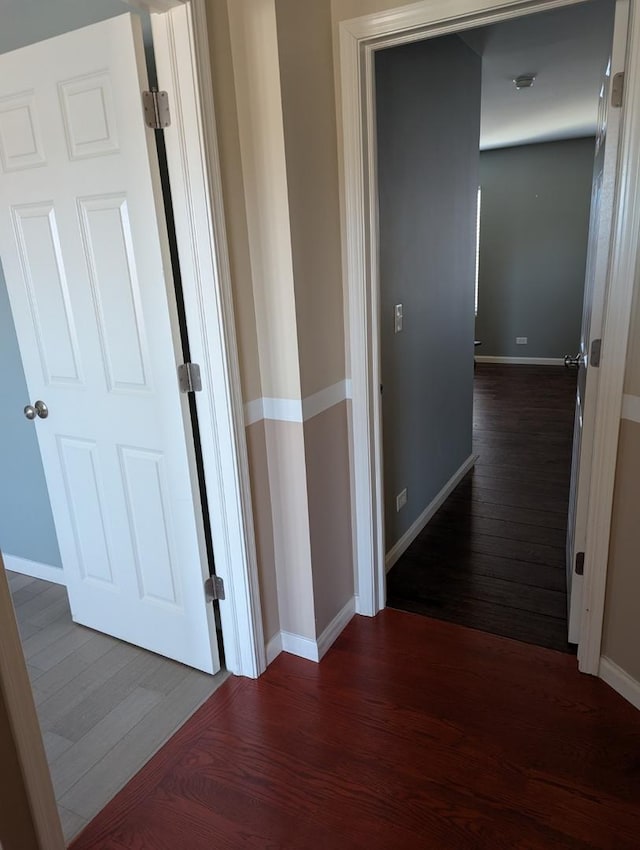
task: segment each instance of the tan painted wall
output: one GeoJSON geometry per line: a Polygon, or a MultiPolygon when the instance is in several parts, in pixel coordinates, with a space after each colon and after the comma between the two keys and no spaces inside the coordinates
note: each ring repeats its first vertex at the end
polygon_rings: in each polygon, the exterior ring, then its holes
{"type": "Polygon", "coordinates": [[[0,687],[0,840],[3,850],[38,850],[39,846],[33,826],[31,812],[7,712],[2,691],[0,687]]]}
{"type": "Polygon", "coordinates": [[[353,546],[352,542],[347,402],[345,401],[306,421],[304,425],[305,449],[307,474],[316,630],[319,635],[354,594],[353,546]]]}
{"type": "Polygon", "coordinates": [[[207,0],[207,16],[210,39],[212,74],[214,93],[228,243],[229,249],[243,397],[245,401],[258,398],[262,395],[248,232],[240,151],[233,68],[227,8],[227,0],[207,0]]]}
{"type": "Polygon", "coordinates": [[[332,33],[330,9],[327,0],[276,0],[278,44],[291,231],[302,392],[303,398],[345,378],[343,308],[337,144],[333,70],[329,59],[332,49],[332,33]]]}
{"type": "Polygon", "coordinates": [[[621,427],[607,584],[605,620],[603,639],[603,653],[640,683],[640,528],[638,522],[638,515],[640,504],[640,424],[623,420],[621,427]]]}
{"type": "Polygon", "coordinates": [[[277,588],[277,578],[275,556],[269,475],[265,428],[265,420],[253,424],[246,429],[247,446],[249,461],[259,578],[265,645],[280,629],[280,623],[277,588]]]}
{"type": "Polygon", "coordinates": [[[637,396],[640,396],[640,284],[636,288],[632,310],[629,346],[627,358],[627,367],[625,379],[625,393],[637,396]]]}

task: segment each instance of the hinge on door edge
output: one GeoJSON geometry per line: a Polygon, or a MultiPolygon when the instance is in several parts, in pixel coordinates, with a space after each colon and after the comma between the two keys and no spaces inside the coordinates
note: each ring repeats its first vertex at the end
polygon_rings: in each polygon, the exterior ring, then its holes
{"type": "Polygon", "coordinates": [[[592,340],[590,353],[589,364],[590,365],[595,367],[599,367],[600,363],[601,351],[602,340],[599,338],[592,340]]]}
{"type": "Polygon", "coordinates": [[[206,580],[204,585],[206,601],[209,602],[225,599],[225,592],[223,579],[215,575],[210,577],[206,580]]]}
{"type": "Polygon", "coordinates": [[[625,76],[624,72],[618,72],[613,77],[611,89],[611,105],[618,108],[622,106],[623,100],[625,76]]]}
{"type": "Polygon", "coordinates": [[[195,363],[189,363],[180,364],[177,369],[178,373],[179,387],[180,391],[184,393],[194,392],[198,392],[202,390],[202,383],[199,364],[195,363]]]}
{"type": "Polygon", "coordinates": [[[575,571],[576,575],[582,576],[584,574],[584,570],[585,552],[577,552],[575,560],[575,571]]]}
{"type": "Polygon", "coordinates": [[[159,130],[170,126],[171,122],[171,118],[167,91],[158,91],[156,88],[142,92],[142,96],[145,125],[150,128],[159,130]]]}

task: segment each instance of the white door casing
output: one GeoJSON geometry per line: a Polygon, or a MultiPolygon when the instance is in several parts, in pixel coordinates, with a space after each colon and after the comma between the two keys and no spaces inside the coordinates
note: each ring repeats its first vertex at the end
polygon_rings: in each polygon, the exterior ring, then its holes
{"type": "Polygon", "coordinates": [[[180,343],[153,131],[144,128],[140,92],[147,84],[139,20],[125,15],[3,55],[0,60],[0,248],[30,396],[25,403],[43,399],[51,411],[48,419],[24,423],[37,430],[74,620],[211,673],[220,668],[212,606],[205,601],[203,583],[208,571],[186,397],[179,394],[176,369],[180,343]]]}
{"type": "Polygon", "coordinates": [[[590,363],[593,341],[602,338],[604,331],[604,316],[615,197],[622,110],[611,105],[611,83],[615,75],[624,71],[629,13],[628,0],[616,0],[614,32],[609,64],[604,71],[599,103],[590,215],[589,235],[579,356],[567,540],[567,577],[568,635],[570,643],[579,643],[583,605],[583,575],[576,572],[576,554],[586,552],[587,521],[596,407],[600,369],[590,363]]]}

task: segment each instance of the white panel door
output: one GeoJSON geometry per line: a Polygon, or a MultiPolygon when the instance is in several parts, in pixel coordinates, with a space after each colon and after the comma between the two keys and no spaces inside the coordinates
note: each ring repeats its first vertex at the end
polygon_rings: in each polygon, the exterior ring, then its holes
{"type": "Polygon", "coordinates": [[[595,408],[598,389],[599,370],[590,361],[592,343],[603,336],[603,323],[616,178],[618,149],[621,120],[621,109],[611,107],[611,89],[613,77],[624,70],[628,19],[628,0],[619,0],[616,4],[613,45],[609,62],[604,74],[600,95],[593,178],[587,261],[580,349],[578,353],[578,370],[567,544],[568,637],[571,643],[579,643],[582,612],[582,593],[583,577],[580,571],[576,572],[577,555],[585,551],[593,445],[595,408]]]}
{"type": "Polygon", "coordinates": [[[153,131],[144,127],[140,92],[147,87],[139,19],[125,15],[0,56],[0,250],[29,390],[25,403],[46,402],[50,416],[23,423],[37,430],[74,620],[211,673],[220,668],[212,606],[205,601],[203,583],[208,572],[186,397],[179,393],[176,368],[180,346],[153,131]]]}

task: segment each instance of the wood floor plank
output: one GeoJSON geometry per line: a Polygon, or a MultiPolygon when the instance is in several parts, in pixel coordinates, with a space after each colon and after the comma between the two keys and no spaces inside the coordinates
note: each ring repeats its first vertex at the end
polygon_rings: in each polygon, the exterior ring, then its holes
{"type": "Polygon", "coordinates": [[[555,367],[539,368],[479,364],[475,372],[473,446],[478,458],[473,468],[387,575],[387,602],[390,606],[566,651],[573,651],[566,641],[566,542],[572,434],[575,400],[575,376],[555,367]]]}
{"type": "Polygon", "coordinates": [[[94,633],[91,639],[76,649],[48,671],[42,671],[38,679],[38,686],[46,699],[63,689],[68,687],[69,683],[85,670],[93,665],[106,653],[122,643],[111,637],[98,633],[94,633]]]}
{"type": "Polygon", "coordinates": [[[50,731],[45,730],[43,733],[43,740],[48,761],[50,764],[54,761],[73,745],[72,741],[62,737],[50,731]]]}
{"type": "Polygon", "coordinates": [[[87,820],[66,808],[60,806],[58,807],[65,838],[68,841],[78,835],[87,824],[87,820]]]}
{"type": "Polygon", "coordinates": [[[138,723],[161,701],[161,694],[138,687],[134,689],[81,737],[55,759],[51,761],[50,766],[56,797],[60,798],[104,757],[138,723]]]}
{"type": "MultiPolygon", "coordinates": [[[[127,663],[120,665],[108,676],[102,674],[95,685],[86,689],[80,688],[73,689],[83,697],[67,711],[59,715],[49,728],[58,733],[74,741],[78,741],[123,700],[135,690],[141,678],[161,665],[164,659],[159,656],[138,650],[134,655],[128,657],[127,663]]],[[[102,658],[111,660],[118,650],[114,649],[109,655],[102,658]]],[[[127,658],[128,652],[123,656],[127,658]]]]}
{"type": "MultiPolygon", "coordinates": [[[[38,652],[30,656],[30,661],[36,666],[44,670],[48,670],[55,666],[79,647],[92,639],[95,633],[90,629],[71,623],[71,628],[47,646],[38,652]]],[[[36,640],[47,630],[43,630],[29,640],[36,640]]],[[[55,621],[54,626],[61,621],[55,621]]]]}
{"type": "MultiPolygon", "coordinates": [[[[95,692],[105,688],[117,673],[136,659],[142,658],[142,651],[116,641],[108,652],[102,654],[91,664],[86,666],[74,677],[69,679],[64,686],[37,705],[42,727],[75,741],[85,733],[87,721],[90,726],[95,714],[91,712],[92,704],[90,700],[95,701],[95,692]],[[82,731],[76,722],[78,717],[83,718],[82,731]]],[[[139,671],[137,667],[130,678],[134,683],[131,688],[135,687],[135,677],[139,671]]],[[[119,694],[115,698],[115,705],[123,695],[119,694]]],[[[107,705],[105,713],[110,711],[107,705]]]]}
{"type": "Polygon", "coordinates": [[[149,756],[164,744],[189,715],[225,681],[227,673],[220,673],[213,677],[195,673],[167,695],[163,701],[125,735],[115,747],[60,799],[61,804],[89,819],[96,815],[104,805],[104,801],[117,793],[135,773],[149,756]]]}
{"type": "Polygon", "coordinates": [[[320,665],[282,654],[259,681],[230,679],[74,841],[71,850],[156,850],[263,847],[295,850],[421,848],[468,850],[546,850],[557,848],[637,850],[640,715],[601,681],[579,675],[572,656],[388,609],[375,618],[355,617],[320,665]]]}

